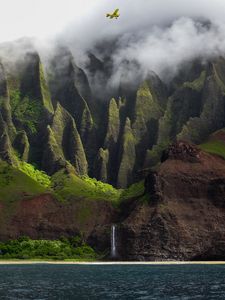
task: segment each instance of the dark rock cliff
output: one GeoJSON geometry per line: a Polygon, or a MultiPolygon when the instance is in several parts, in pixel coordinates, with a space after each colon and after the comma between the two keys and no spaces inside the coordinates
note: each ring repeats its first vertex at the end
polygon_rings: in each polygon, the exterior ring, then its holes
{"type": "Polygon", "coordinates": [[[167,154],[167,157],[156,172],[151,172],[147,177],[145,182],[147,197],[144,202],[138,202],[127,217],[121,222],[118,235],[120,242],[120,254],[123,259],[134,260],[213,260],[225,258],[225,176],[225,161],[219,157],[207,154],[195,147],[182,142],[171,146],[167,154]]]}

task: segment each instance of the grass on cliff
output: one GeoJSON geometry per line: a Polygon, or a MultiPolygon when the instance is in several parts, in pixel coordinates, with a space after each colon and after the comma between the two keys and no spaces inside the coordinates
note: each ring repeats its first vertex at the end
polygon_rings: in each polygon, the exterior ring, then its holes
{"type": "Polygon", "coordinates": [[[52,188],[56,194],[61,198],[59,199],[68,200],[72,199],[75,197],[81,197],[96,200],[101,200],[113,202],[115,204],[119,205],[122,201],[126,201],[128,199],[138,197],[144,195],[144,181],[139,182],[132,185],[126,189],[115,189],[112,185],[104,183],[93,178],[86,176],[79,177],[75,175],[71,174],[66,174],[62,171],[58,171],[55,175],[52,176],[52,188]]]}
{"type": "Polygon", "coordinates": [[[124,189],[121,193],[120,197],[120,201],[124,201],[128,200],[132,198],[136,198],[142,196],[144,193],[145,189],[144,184],[144,180],[141,181],[136,183],[135,183],[130,186],[126,189],[124,189]]]}
{"type": "Polygon", "coordinates": [[[16,240],[10,240],[6,242],[0,242],[0,259],[46,259],[63,260],[67,259],[82,260],[95,260],[99,257],[94,250],[82,240],[78,235],[74,237],[67,238],[63,237],[58,240],[33,240],[27,237],[21,237],[16,240]]]}
{"type": "Polygon", "coordinates": [[[210,141],[200,145],[199,147],[206,152],[213,154],[216,154],[220,156],[225,159],[225,143],[222,141],[218,141],[214,140],[216,141],[210,141]]]}
{"type": "Polygon", "coordinates": [[[58,198],[56,199],[63,201],[72,200],[76,198],[81,198],[95,200],[100,200],[109,201],[117,205],[128,199],[141,196],[144,192],[144,182],[135,183],[126,189],[117,189],[110,185],[89,177],[85,176],[80,177],[74,174],[67,174],[62,170],[58,172],[51,177],[44,172],[37,169],[34,166],[24,162],[19,161],[16,167],[11,166],[5,162],[0,161],[0,200],[10,203],[20,199],[33,197],[47,192],[52,194],[58,198]]]}
{"type": "Polygon", "coordinates": [[[20,170],[13,167],[6,163],[1,161],[0,164],[0,201],[11,202],[13,202],[22,198],[35,196],[45,192],[46,188],[42,185],[20,170]]]}
{"type": "Polygon", "coordinates": [[[32,165],[25,162],[20,162],[18,165],[18,169],[27,175],[42,186],[46,188],[50,187],[51,183],[51,177],[47,175],[44,171],[41,171],[37,169],[32,165]]]}
{"type": "Polygon", "coordinates": [[[65,174],[63,170],[58,172],[52,176],[52,183],[51,187],[60,198],[65,200],[69,200],[74,198],[74,196],[78,197],[82,197],[91,199],[96,200],[117,201],[120,197],[121,191],[114,188],[111,185],[103,183],[94,179],[85,176],[79,177],[73,174],[65,174]]]}
{"type": "Polygon", "coordinates": [[[12,114],[13,118],[20,122],[25,128],[29,130],[31,134],[35,134],[37,131],[38,124],[42,115],[43,111],[43,107],[40,101],[34,99],[30,99],[27,97],[22,98],[20,91],[18,89],[14,90],[10,90],[10,103],[12,110],[12,114]]]}
{"type": "Polygon", "coordinates": [[[206,71],[202,71],[199,77],[200,78],[198,78],[191,82],[186,82],[182,85],[185,87],[187,87],[197,91],[200,91],[202,88],[203,87],[206,76],[206,71]]]}
{"type": "Polygon", "coordinates": [[[203,144],[199,145],[200,149],[201,149],[206,152],[213,154],[219,155],[221,157],[225,159],[225,142],[224,142],[220,140],[209,140],[209,141],[203,144]]]}

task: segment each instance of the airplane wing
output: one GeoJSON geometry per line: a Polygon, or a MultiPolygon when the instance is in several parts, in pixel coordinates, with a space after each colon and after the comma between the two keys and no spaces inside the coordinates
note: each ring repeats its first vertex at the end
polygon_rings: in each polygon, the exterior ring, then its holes
{"type": "Polygon", "coordinates": [[[119,13],[119,9],[116,9],[113,14],[113,15],[117,15],[119,13]]]}

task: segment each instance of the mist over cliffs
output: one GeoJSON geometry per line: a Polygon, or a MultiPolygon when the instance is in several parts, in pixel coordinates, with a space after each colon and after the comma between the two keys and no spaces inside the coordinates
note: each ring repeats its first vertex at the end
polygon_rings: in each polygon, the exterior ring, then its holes
{"type": "MultiPolygon", "coordinates": [[[[136,81],[129,77],[124,80],[122,76],[120,82],[112,86],[109,84],[114,72],[109,54],[102,59],[90,52],[84,69],[80,68],[68,47],[60,46],[55,47],[47,61],[40,55],[38,51],[29,40],[24,40],[17,43],[11,43],[3,44],[0,53],[9,53],[1,58],[0,94],[1,98],[1,124],[0,155],[2,159],[13,165],[17,163],[17,159],[23,160],[32,164],[51,175],[62,169],[72,168],[78,175],[88,175],[104,182],[110,183],[119,188],[124,188],[143,178],[143,170],[155,166],[160,160],[161,154],[171,141],[179,139],[201,144],[212,132],[225,126],[225,61],[223,57],[217,57],[203,62],[202,59],[195,59],[182,64],[179,71],[169,83],[162,80],[157,74],[150,70],[146,76],[138,77],[136,81]],[[98,78],[100,83],[97,87],[92,85],[98,78]],[[9,59],[11,53],[14,59],[9,59]],[[20,54],[15,57],[15,52],[20,54]]],[[[127,60],[124,64],[124,77],[129,66],[140,71],[138,63],[127,60]]]]}
{"type": "MultiPolygon", "coordinates": [[[[78,175],[88,175],[122,188],[142,179],[144,170],[156,165],[160,160],[161,153],[169,143],[177,139],[182,139],[199,144],[210,134],[216,130],[224,127],[224,60],[225,46],[224,3],[220,0],[213,3],[209,1],[190,1],[181,5],[179,0],[159,1],[144,1],[132,2],[128,1],[103,4],[100,0],[85,7],[79,0],[67,2],[67,6],[59,1],[53,9],[48,1],[44,10],[41,3],[36,3],[36,8],[42,18],[42,26],[38,27],[36,17],[29,23],[29,14],[25,15],[23,25],[15,16],[13,31],[7,19],[3,18],[2,22],[8,26],[9,32],[7,40],[2,34],[0,49],[1,73],[1,158],[14,165],[18,159],[25,160],[51,175],[62,169],[72,168],[78,175]],[[113,8],[118,4],[122,15],[115,23],[105,18],[105,12],[113,8]],[[54,27],[57,13],[59,25],[54,27]],[[17,41],[4,42],[20,37],[17,41]],[[34,37],[30,38],[21,38],[29,35],[34,37]]],[[[22,0],[18,9],[23,14],[23,8],[32,15],[33,11],[26,0],[22,0]]]]}

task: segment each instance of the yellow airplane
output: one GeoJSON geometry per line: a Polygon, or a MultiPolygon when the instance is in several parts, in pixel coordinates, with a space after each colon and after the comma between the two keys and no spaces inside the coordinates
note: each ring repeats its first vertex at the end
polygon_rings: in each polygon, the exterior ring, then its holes
{"type": "Polygon", "coordinates": [[[116,19],[120,16],[119,11],[119,9],[116,9],[112,14],[108,13],[107,15],[106,13],[106,17],[111,19],[116,18],[116,19]]]}

